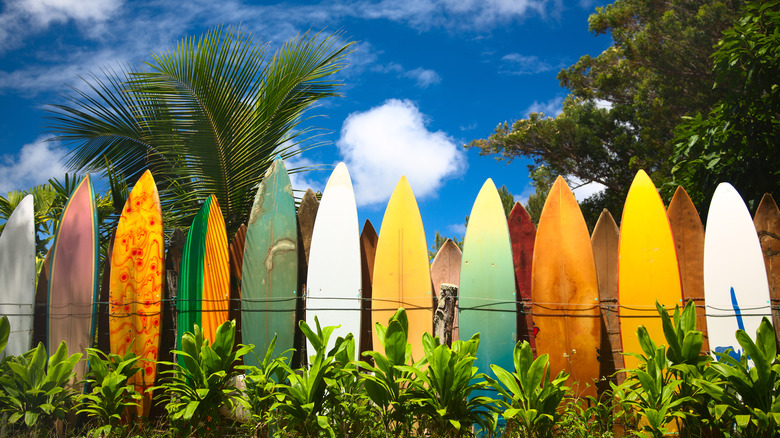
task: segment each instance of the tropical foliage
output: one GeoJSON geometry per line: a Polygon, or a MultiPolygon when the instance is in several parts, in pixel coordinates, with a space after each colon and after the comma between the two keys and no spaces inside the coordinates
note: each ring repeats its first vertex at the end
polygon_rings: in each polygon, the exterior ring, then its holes
{"type": "MultiPolygon", "coordinates": [[[[186,368],[175,364],[155,393],[166,400],[167,416],[162,424],[126,423],[125,416],[139,398],[128,378],[138,370],[138,357],[132,354],[123,357],[87,350],[92,370],[88,377],[92,389],[84,395],[75,394],[72,370],[80,355],[69,356],[63,343],[48,361],[42,345],[21,356],[5,358],[0,364],[0,426],[10,436],[43,435],[55,425],[68,436],[185,436],[193,431],[200,436],[351,437],[457,437],[492,436],[497,433],[507,437],[610,437],[618,427],[633,435],[659,437],[674,431],[681,436],[770,437],[780,432],[780,364],[773,327],[765,317],[753,339],[740,329],[735,335],[745,354],[738,360],[727,353],[719,353],[717,362],[701,351],[702,333],[697,330],[694,305],[691,301],[682,310],[677,306],[671,318],[664,307],[657,305],[665,339],[653,340],[642,326],[638,333],[642,351],[632,354],[640,360],[637,368],[625,370],[625,382],[602,393],[599,398],[577,399],[568,391],[566,373],[551,375],[546,354],[534,358],[528,342],[518,342],[514,349],[514,371],[492,366],[496,379],[476,372],[473,363],[479,352],[479,335],[447,346],[429,334],[424,334],[425,357],[412,364],[406,312],[401,308],[386,325],[375,325],[384,350],[364,353],[372,362],[356,360],[353,336],[337,339],[331,351],[325,351],[335,327],[300,325],[313,347],[309,366],[294,369],[288,366],[290,351],[274,354],[273,342],[263,356],[260,367],[236,365],[241,356],[251,351],[251,346],[235,345],[235,321],[222,324],[212,344],[202,338],[199,328],[185,335],[184,349],[176,353],[185,356],[186,368]],[[75,425],[66,413],[78,410],[93,420],[75,425]]],[[[0,355],[10,332],[7,318],[0,318],[0,355]]]]}
{"type": "Polygon", "coordinates": [[[215,194],[226,218],[229,236],[247,219],[258,183],[276,154],[286,158],[299,153],[302,141],[313,138],[312,128],[302,126],[308,108],[322,99],[336,95],[340,84],[332,76],[342,68],[351,43],[343,42],[340,35],[306,34],[288,41],[268,59],[266,46],[237,31],[216,29],[198,37],[186,38],[170,51],[155,54],[152,61],[139,66],[126,66],[118,70],[104,69],[86,79],[82,86],[72,88],[66,104],[51,105],[51,129],[58,139],[73,146],[67,165],[78,171],[105,172],[111,168],[132,186],[146,169],[151,169],[157,179],[163,210],[171,212],[168,227],[186,227],[207,196],[215,194]]]}

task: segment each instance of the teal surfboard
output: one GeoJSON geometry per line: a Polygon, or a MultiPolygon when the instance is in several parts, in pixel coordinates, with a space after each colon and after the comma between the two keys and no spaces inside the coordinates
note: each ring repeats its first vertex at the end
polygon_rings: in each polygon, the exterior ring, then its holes
{"type": "MultiPolygon", "coordinates": [[[[243,262],[241,296],[243,343],[255,345],[255,352],[262,357],[275,334],[277,338],[275,350],[277,354],[293,347],[296,318],[295,310],[299,294],[297,290],[298,268],[296,214],[290,179],[281,159],[277,158],[269,168],[258,188],[248,223],[243,262]]],[[[255,355],[250,354],[244,357],[246,365],[259,365],[255,355]]]]}
{"type": "Polygon", "coordinates": [[[473,363],[480,372],[496,378],[489,365],[495,364],[510,372],[514,372],[513,357],[513,349],[517,340],[516,329],[516,305],[514,267],[508,225],[499,194],[492,180],[488,179],[484,184],[477,197],[472,209],[464,241],[460,280],[459,298],[460,340],[467,340],[475,333],[480,332],[480,341],[477,360],[473,363]]]}

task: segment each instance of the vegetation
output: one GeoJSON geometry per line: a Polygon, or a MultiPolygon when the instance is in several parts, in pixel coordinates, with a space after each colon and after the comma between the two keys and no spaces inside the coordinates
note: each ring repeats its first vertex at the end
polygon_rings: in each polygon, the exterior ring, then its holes
{"type": "MultiPolygon", "coordinates": [[[[112,436],[197,436],[354,437],[406,437],[419,436],[452,437],[492,436],[499,432],[508,437],[612,437],[613,427],[619,424],[630,434],[657,438],[676,430],[680,436],[771,437],[780,431],[780,362],[770,321],[765,317],[753,339],[741,329],[735,334],[744,354],[737,360],[729,352],[717,353],[717,361],[702,352],[702,333],[696,329],[695,307],[691,301],[682,310],[677,306],[671,318],[663,306],[657,306],[664,331],[663,340],[652,340],[643,326],[638,332],[642,352],[630,353],[639,359],[638,368],[626,370],[626,381],[595,398],[577,399],[570,394],[565,372],[551,376],[547,354],[534,358],[528,343],[523,341],[514,346],[514,372],[494,366],[495,380],[471,366],[479,353],[479,334],[449,347],[427,333],[423,339],[425,357],[412,364],[406,312],[401,308],[386,325],[375,325],[384,351],[367,351],[374,364],[357,360],[353,336],[337,339],[331,351],[325,351],[334,327],[309,327],[303,320],[300,324],[314,350],[307,368],[291,369],[288,351],[275,355],[272,342],[258,367],[233,365],[254,347],[235,344],[235,322],[225,322],[219,329],[211,346],[197,329],[185,335],[183,354],[187,367],[175,366],[156,390],[157,397],[168,401],[166,423],[151,424],[126,421],[140,397],[128,380],[137,371],[139,358],[132,354],[122,357],[89,350],[91,390],[82,396],[75,393],[72,370],[80,355],[68,356],[64,343],[47,362],[42,345],[19,357],[6,357],[0,364],[0,409],[4,436],[45,436],[54,425],[67,426],[67,435],[112,436]],[[77,411],[89,415],[90,421],[75,424],[68,413],[77,411]],[[246,385],[235,385],[242,378],[246,385]]],[[[6,317],[0,318],[0,355],[10,331],[6,317]]]]}
{"type": "Polygon", "coordinates": [[[648,172],[658,186],[665,186],[665,195],[670,197],[676,184],[683,184],[701,210],[719,181],[730,181],[755,208],[763,192],[776,192],[780,186],[777,155],[780,97],[777,71],[780,54],[780,40],[777,35],[779,8],[778,1],[709,0],[705,1],[620,0],[599,9],[588,20],[592,33],[611,35],[612,45],[597,57],[586,55],[557,75],[561,85],[569,90],[559,116],[531,113],[528,118],[500,124],[489,137],[470,142],[467,146],[479,148],[481,153],[509,161],[515,158],[532,158],[531,173],[543,166],[553,174],[573,177],[583,182],[601,182],[607,189],[582,202],[587,223],[593,225],[604,207],[619,219],[630,183],[639,168],[648,172]]]}
{"type": "Polygon", "coordinates": [[[339,34],[328,36],[305,34],[287,42],[268,59],[265,46],[233,30],[215,29],[198,38],[186,38],[170,51],[153,55],[153,61],[140,66],[127,66],[118,71],[107,69],[85,80],[85,87],[71,88],[69,103],[51,106],[51,127],[57,139],[73,145],[68,165],[78,171],[105,172],[111,169],[132,186],[147,168],[155,175],[164,211],[171,213],[165,223],[170,227],[186,227],[207,196],[215,194],[222,209],[230,236],[247,219],[258,183],[276,154],[286,158],[299,153],[301,141],[312,138],[312,129],[301,126],[306,110],[322,99],[336,95],[340,85],[332,76],[342,68],[351,43],[344,43],[339,34]]]}

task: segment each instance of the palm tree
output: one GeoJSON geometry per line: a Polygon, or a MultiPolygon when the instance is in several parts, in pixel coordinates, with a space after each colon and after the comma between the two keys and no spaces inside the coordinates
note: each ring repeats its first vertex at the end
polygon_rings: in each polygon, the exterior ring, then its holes
{"type": "Polygon", "coordinates": [[[51,106],[50,127],[57,139],[75,144],[66,164],[73,170],[104,173],[109,169],[125,177],[131,187],[148,167],[157,181],[168,227],[187,227],[203,201],[212,193],[217,196],[231,234],[248,218],[257,184],[276,155],[287,158],[300,152],[300,143],[315,137],[313,129],[299,127],[307,119],[304,112],[319,100],[336,95],[341,84],[332,76],[345,66],[345,58],[352,43],[344,42],[340,35],[305,34],[288,41],[267,60],[265,45],[253,44],[252,38],[230,30],[215,29],[197,38],[186,38],[170,51],[153,55],[153,62],[144,63],[143,68],[104,69],[101,76],[93,75],[85,79],[86,88],[71,88],[66,103],[51,106]]]}

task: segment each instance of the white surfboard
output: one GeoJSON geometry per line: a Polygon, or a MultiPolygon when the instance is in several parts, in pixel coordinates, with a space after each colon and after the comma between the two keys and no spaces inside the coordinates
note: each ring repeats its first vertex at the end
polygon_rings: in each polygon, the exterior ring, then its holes
{"type": "MultiPolygon", "coordinates": [[[[306,320],[310,327],[315,328],[315,314],[321,326],[340,326],[330,337],[328,351],[334,346],[337,337],[344,337],[349,333],[353,333],[356,349],[360,347],[361,295],[361,275],[360,238],[356,204],[350,176],[345,164],[339,163],[331,175],[323,193],[313,230],[308,268],[306,294],[306,320]]],[[[314,353],[309,343],[309,355],[314,353]]]]}
{"type": "Polygon", "coordinates": [[[709,209],[706,227],[704,250],[704,282],[707,319],[710,347],[713,352],[724,352],[729,348],[733,349],[732,356],[738,358],[743,352],[735,336],[737,329],[743,329],[751,338],[755,338],[757,329],[764,315],[771,318],[770,299],[767,278],[759,240],[750,214],[739,193],[729,183],[720,183],[715,192],[709,209]]]}
{"type": "Polygon", "coordinates": [[[8,220],[0,238],[0,286],[0,314],[8,317],[11,331],[5,351],[5,355],[19,355],[31,349],[31,345],[35,296],[35,277],[36,273],[35,254],[34,208],[32,195],[27,195],[19,204],[8,220]]]}

